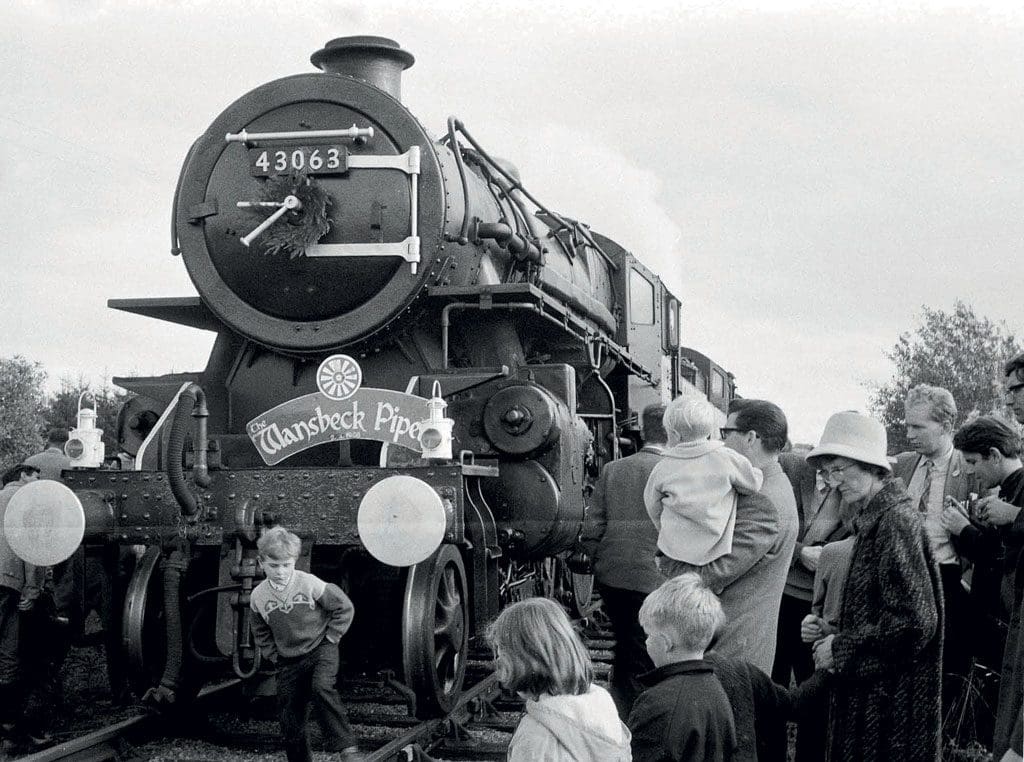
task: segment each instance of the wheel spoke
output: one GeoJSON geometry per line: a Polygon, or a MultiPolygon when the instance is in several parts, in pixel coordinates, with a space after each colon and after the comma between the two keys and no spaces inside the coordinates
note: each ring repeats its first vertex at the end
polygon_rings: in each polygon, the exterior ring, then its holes
{"type": "Polygon", "coordinates": [[[449,545],[411,571],[407,600],[414,603],[406,612],[403,628],[404,656],[407,683],[424,699],[418,712],[422,716],[432,716],[437,712],[449,711],[461,688],[465,666],[465,642],[468,624],[465,572],[457,549],[449,545]]]}

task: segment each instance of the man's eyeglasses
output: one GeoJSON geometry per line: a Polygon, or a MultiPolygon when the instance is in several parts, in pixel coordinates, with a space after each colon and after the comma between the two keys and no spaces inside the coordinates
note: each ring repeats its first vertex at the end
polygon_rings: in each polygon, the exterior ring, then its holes
{"type": "Polygon", "coordinates": [[[836,467],[825,469],[819,469],[817,473],[826,483],[837,484],[843,480],[843,472],[851,467],[854,464],[850,464],[840,467],[836,467]]]}
{"type": "Polygon", "coordinates": [[[725,439],[729,433],[734,432],[741,432],[745,433],[747,430],[731,427],[723,427],[719,429],[721,439],[725,439]]]}

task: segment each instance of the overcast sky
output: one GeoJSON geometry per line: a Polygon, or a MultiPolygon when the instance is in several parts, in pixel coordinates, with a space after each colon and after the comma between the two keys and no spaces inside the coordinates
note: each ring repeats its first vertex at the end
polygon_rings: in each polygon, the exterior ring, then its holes
{"type": "Polygon", "coordinates": [[[202,369],[212,335],[108,310],[107,298],[195,294],[182,263],[169,254],[170,202],[188,145],[239,95],[272,79],[312,70],[308,56],[334,36],[373,34],[394,38],[418,59],[403,79],[403,100],[431,132],[441,134],[447,115],[457,115],[486,148],[518,164],[525,186],[548,205],[619,241],[655,269],[684,301],[683,339],[735,373],[743,396],[770,398],[787,410],[794,440],[814,442],[831,411],[867,407],[866,383],[886,381],[892,369],[884,354],[902,332],[916,326],[922,305],[951,311],[957,297],[1022,335],[1020,254],[1024,231],[1024,14],[1019,3],[876,4],[679,2],[600,3],[450,2],[29,2],[8,0],[0,11],[0,299],[0,357],[18,353],[43,364],[54,382],[65,374],[100,377],[202,369]]]}

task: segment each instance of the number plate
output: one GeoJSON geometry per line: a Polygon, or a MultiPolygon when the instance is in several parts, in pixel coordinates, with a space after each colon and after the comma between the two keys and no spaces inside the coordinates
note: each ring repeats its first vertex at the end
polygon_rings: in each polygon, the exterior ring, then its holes
{"type": "Polygon", "coordinates": [[[315,146],[297,146],[257,148],[248,149],[251,176],[262,177],[290,174],[294,172],[302,172],[309,175],[346,173],[348,169],[347,158],[347,147],[343,145],[319,145],[315,146]]]}

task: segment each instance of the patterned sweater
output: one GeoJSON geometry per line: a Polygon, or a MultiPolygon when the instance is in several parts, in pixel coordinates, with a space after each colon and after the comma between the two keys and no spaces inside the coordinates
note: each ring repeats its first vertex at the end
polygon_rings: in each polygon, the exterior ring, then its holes
{"type": "Polygon", "coordinates": [[[295,658],[310,652],[319,646],[325,637],[332,643],[337,643],[351,625],[354,615],[354,605],[340,588],[306,572],[295,570],[289,584],[281,591],[275,590],[267,579],[263,581],[252,591],[250,606],[255,613],[252,624],[255,640],[265,658],[275,662],[278,657],[295,658]]]}

